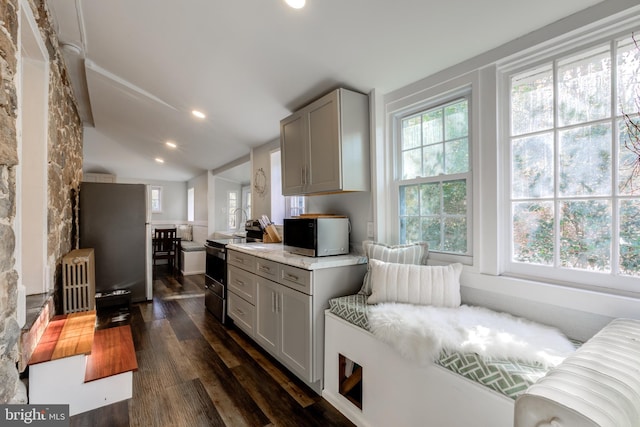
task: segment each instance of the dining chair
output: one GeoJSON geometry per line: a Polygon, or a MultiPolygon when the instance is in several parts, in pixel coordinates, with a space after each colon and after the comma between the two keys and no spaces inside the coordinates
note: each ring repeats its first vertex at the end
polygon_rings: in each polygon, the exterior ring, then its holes
{"type": "Polygon", "coordinates": [[[155,229],[153,240],[153,248],[152,252],[153,256],[153,266],[156,266],[156,260],[167,260],[171,272],[173,272],[175,268],[175,261],[177,254],[177,244],[178,246],[177,232],[177,228],[169,228],[167,229],[155,229]]]}

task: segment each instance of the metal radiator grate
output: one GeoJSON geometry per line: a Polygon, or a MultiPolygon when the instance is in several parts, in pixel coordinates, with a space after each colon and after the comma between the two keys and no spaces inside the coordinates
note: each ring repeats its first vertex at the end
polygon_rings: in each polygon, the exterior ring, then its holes
{"type": "Polygon", "coordinates": [[[93,310],[95,305],[95,270],[94,249],[91,248],[73,250],[63,257],[62,267],[63,283],[63,309],[65,314],[70,313],[84,311],[93,310]]]}

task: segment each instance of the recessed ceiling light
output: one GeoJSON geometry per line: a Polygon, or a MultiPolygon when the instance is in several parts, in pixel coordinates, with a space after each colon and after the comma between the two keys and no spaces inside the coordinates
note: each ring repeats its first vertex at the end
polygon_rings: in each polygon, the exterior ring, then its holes
{"type": "Polygon", "coordinates": [[[305,0],[285,0],[287,4],[291,7],[295,9],[300,9],[304,7],[306,2],[305,0]]]}
{"type": "Polygon", "coordinates": [[[203,119],[207,116],[202,112],[197,110],[192,110],[192,114],[196,117],[202,119],[203,119]]]}
{"type": "Polygon", "coordinates": [[[155,158],[155,161],[159,163],[164,163],[164,160],[161,158],[155,158]]]}
{"type": "Polygon", "coordinates": [[[177,146],[174,142],[170,141],[168,141],[165,143],[168,147],[172,148],[172,149],[177,147],[177,146]]]}

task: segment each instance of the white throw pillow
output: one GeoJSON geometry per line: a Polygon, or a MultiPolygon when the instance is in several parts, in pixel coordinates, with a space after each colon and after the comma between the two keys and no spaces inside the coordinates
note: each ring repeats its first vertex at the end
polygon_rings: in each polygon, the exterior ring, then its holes
{"type": "Polygon", "coordinates": [[[371,259],[369,270],[371,278],[372,292],[367,301],[368,304],[391,302],[438,306],[443,307],[459,307],[461,302],[459,277],[462,271],[462,264],[458,263],[442,266],[431,266],[391,263],[371,259]]]}
{"type": "Polygon", "coordinates": [[[177,226],[177,237],[184,241],[192,241],[193,239],[192,230],[192,226],[183,224],[177,226]]]}
{"type": "MultiPolygon", "coordinates": [[[[425,242],[397,245],[392,246],[368,240],[363,242],[363,248],[364,254],[369,260],[373,259],[385,262],[390,262],[402,264],[418,264],[422,265],[426,264],[428,255],[428,244],[425,242]]],[[[367,295],[371,295],[371,285],[369,269],[364,278],[362,287],[360,293],[367,295]]]]}

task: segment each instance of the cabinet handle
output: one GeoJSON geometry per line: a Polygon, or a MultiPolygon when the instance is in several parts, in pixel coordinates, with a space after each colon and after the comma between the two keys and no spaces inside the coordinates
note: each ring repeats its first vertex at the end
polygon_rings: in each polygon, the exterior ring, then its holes
{"type": "Polygon", "coordinates": [[[272,312],[277,312],[276,303],[276,296],[275,292],[273,292],[271,293],[272,299],[272,312]]]}
{"type": "Polygon", "coordinates": [[[260,265],[259,268],[259,270],[265,272],[269,273],[271,271],[270,267],[264,265],[260,265]]]}
{"type": "Polygon", "coordinates": [[[274,293],[275,299],[276,313],[280,312],[280,298],[278,298],[278,294],[274,293]]]}
{"type": "Polygon", "coordinates": [[[290,273],[286,273],[286,279],[294,281],[298,281],[299,279],[299,277],[290,273]]]}
{"type": "Polygon", "coordinates": [[[245,314],[244,311],[241,310],[237,308],[236,308],[233,310],[242,316],[246,315],[245,314]]]}
{"type": "Polygon", "coordinates": [[[235,280],[235,283],[240,286],[244,287],[245,286],[245,282],[244,282],[240,280],[235,280]]]}

